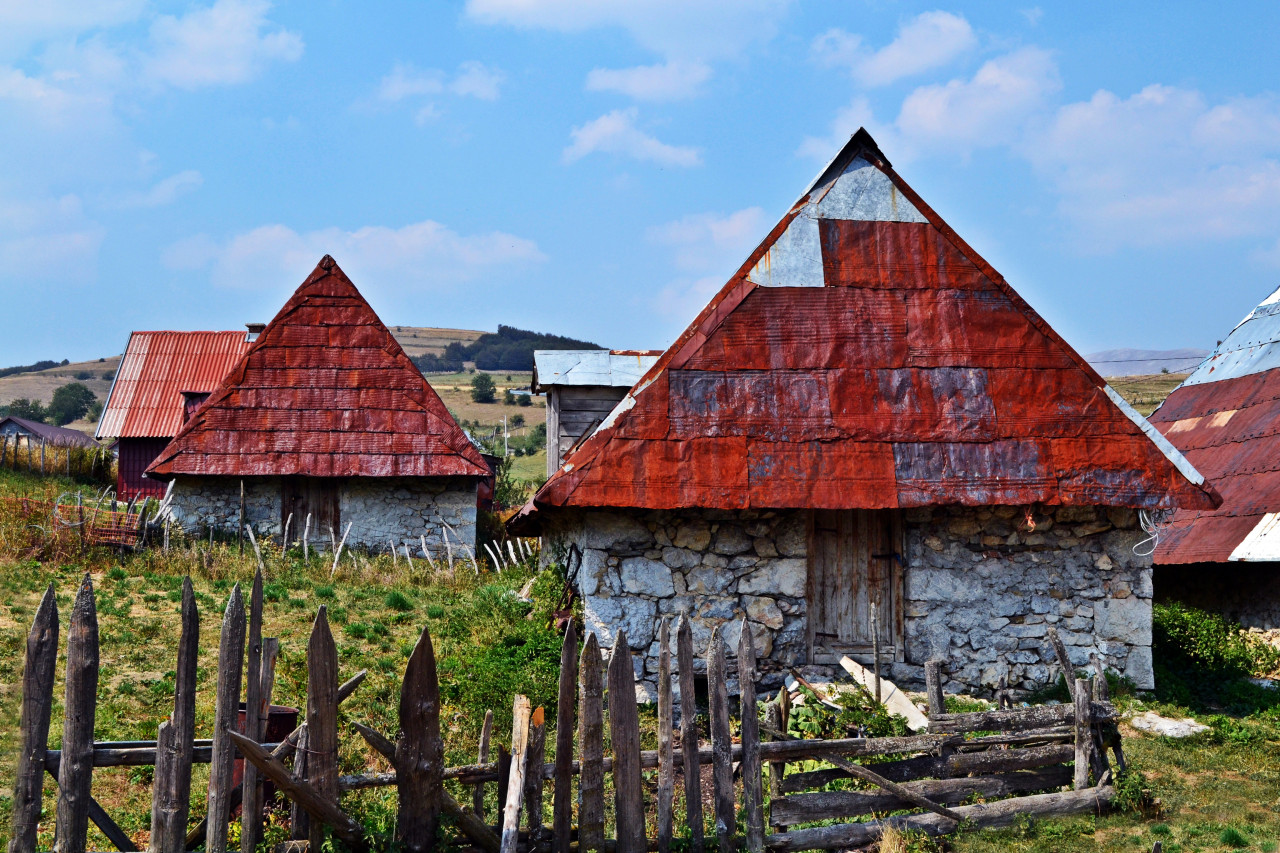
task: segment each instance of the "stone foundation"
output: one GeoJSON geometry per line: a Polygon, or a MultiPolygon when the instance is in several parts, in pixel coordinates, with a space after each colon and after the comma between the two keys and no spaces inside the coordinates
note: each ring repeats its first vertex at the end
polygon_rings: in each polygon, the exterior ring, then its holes
{"type": "MultiPolygon", "coordinates": [[[[888,674],[903,687],[923,686],[923,663],[935,655],[948,660],[947,691],[988,694],[1004,675],[1015,688],[1030,689],[1046,684],[1055,658],[1045,638],[1048,625],[1056,625],[1074,664],[1085,665],[1094,653],[1145,690],[1154,686],[1151,659],[1151,562],[1131,550],[1142,538],[1133,510],[1084,507],[1042,508],[1033,515],[1034,529],[1027,525],[1023,508],[945,508],[904,511],[903,654],[888,674]]],[[[720,627],[733,653],[745,615],[760,659],[764,686],[779,683],[787,670],[807,663],[806,614],[808,515],[807,511],[666,511],[576,510],[561,512],[548,521],[549,555],[577,543],[584,556],[575,582],[583,598],[586,626],[609,649],[622,629],[634,656],[641,697],[650,701],[656,694],[657,644],[654,638],[660,616],[690,615],[698,670],[713,628],[720,627]]]]}
{"type": "MultiPolygon", "coordinates": [[[[459,536],[468,548],[475,548],[476,488],[475,478],[351,478],[343,481],[340,496],[341,529],[334,532],[339,540],[348,523],[352,525],[345,546],[384,552],[392,540],[399,546],[409,543],[414,553],[420,552],[420,537],[424,537],[433,557],[445,555],[442,521],[454,529],[448,539],[456,548],[459,536]]],[[[186,531],[194,533],[214,529],[235,532],[239,517],[240,485],[239,478],[209,477],[177,477],[172,493],[171,515],[186,531]]],[[[245,519],[259,538],[282,537],[280,478],[245,478],[245,519]]],[[[330,550],[329,530],[312,530],[309,541],[316,550],[330,550]]],[[[302,519],[293,518],[290,537],[301,534],[302,519]]]]}

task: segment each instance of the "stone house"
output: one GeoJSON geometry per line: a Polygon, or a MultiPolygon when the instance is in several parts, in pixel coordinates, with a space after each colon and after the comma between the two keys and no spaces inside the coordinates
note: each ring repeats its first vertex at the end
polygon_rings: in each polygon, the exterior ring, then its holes
{"type": "Polygon", "coordinates": [[[1280,292],[1278,288],[1252,310],[1150,416],[1153,424],[1210,479],[1223,496],[1222,505],[1212,510],[1179,509],[1162,527],[1154,555],[1156,600],[1174,600],[1221,613],[1252,628],[1274,631],[1280,628],[1280,481],[1274,461],[1280,453],[1280,435],[1275,426],[1280,415],[1280,292]]]}
{"type": "Polygon", "coordinates": [[[311,543],[324,546],[350,528],[347,546],[386,549],[390,541],[418,549],[424,536],[429,549],[444,552],[444,537],[474,549],[477,485],[492,472],[459,425],[350,280],[327,255],[147,470],[148,477],[171,482],[171,514],[185,529],[237,529],[243,484],[245,518],[258,535],[281,537],[287,524],[290,542],[301,536],[310,516],[311,543]]]}
{"type": "Polygon", "coordinates": [[[938,655],[949,661],[949,690],[986,691],[1005,675],[1015,687],[1031,688],[1049,679],[1052,654],[1043,637],[1056,624],[1077,664],[1095,652],[1142,687],[1151,687],[1151,564],[1133,548],[1144,538],[1138,511],[1172,507],[1211,508],[1219,500],[1192,466],[1113,390],[1039,315],[900,178],[866,131],[858,131],[687,329],[513,520],[512,530],[546,536],[548,555],[578,547],[583,557],[575,578],[588,626],[608,648],[623,628],[649,695],[657,665],[656,618],[688,613],[699,652],[719,625],[733,648],[743,615],[753,634],[767,681],[798,665],[835,664],[843,654],[870,662],[874,604],[885,670],[901,684],[922,684],[924,662],[938,655]]]}

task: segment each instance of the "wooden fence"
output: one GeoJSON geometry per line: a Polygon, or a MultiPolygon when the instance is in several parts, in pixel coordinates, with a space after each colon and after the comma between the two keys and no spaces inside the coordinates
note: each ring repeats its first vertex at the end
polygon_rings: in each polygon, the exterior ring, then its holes
{"type": "Polygon", "coordinates": [[[0,439],[0,467],[44,475],[58,475],[87,479],[105,484],[115,483],[114,454],[106,447],[66,445],[26,437],[20,441],[18,436],[2,435],[0,439]]]}
{"type": "Polygon", "coordinates": [[[35,851],[44,772],[57,778],[56,843],[57,853],[84,853],[90,819],[123,851],[135,847],[90,795],[94,766],[155,765],[150,851],[180,853],[203,843],[207,853],[226,853],[232,811],[241,804],[241,851],[253,853],[262,837],[262,780],[270,780],[292,803],[292,850],[318,850],[326,830],[357,852],[392,840],[374,838],[339,806],[342,792],[380,786],[398,788],[397,845],[412,853],[434,849],[444,819],[470,844],[490,853],[597,851],[669,853],[676,838],[687,838],[688,850],[791,850],[852,848],[873,842],[887,823],[938,835],[962,825],[999,826],[1029,816],[1087,813],[1105,808],[1114,796],[1107,751],[1123,762],[1113,708],[1106,700],[1104,679],[1075,679],[1071,704],[959,714],[944,714],[937,661],[928,667],[929,730],[911,736],[801,740],[788,735],[789,694],[758,707],[752,634],[743,624],[735,662],[742,691],[738,736],[733,738],[728,691],[728,656],[721,632],[713,633],[707,654],[710,743],[698,731],[692,637],[687,619],[677,623],[674,661],[669,621],[659,624],[658,749],[642,750],[632,659],[621,631],[607,666],[595,635],[588,635],[580,653],[575,628],[569,623],[563,640],[553,761],[545,761],[548,719],[523,696],[514,696],[510,748],[495,745],[491,712],[485,720],[478,764],[445,768],[436,663],[430,635],[424,630],[407,663],[400,694],[399,731],[394,739],[358,722],[352,727],[393,766],[393,772],[338,775],[338,705],[357,688],[364,673],[339,686],[336,650],[324,606],[317,613],[307,649],[306,721],[278,743],[261,743],[273,688],[277,642],[262,636],[262,576],[257,574],[247,612],[238,584],[233,590],[221,624],[213,737],[197,741],[194,726],[198,621],[191,581],[184,582],[173,713],[150,742],[94,743],[93,734],[98,672],[97,622],[92,584],[86,575],[75,598],[67,641],[65,715],[61,750],[46,749],[58,650],[58,614],[52,585],[34,617],[22,686],[21,749],[15,784],[12,853],[35,851]],[[197,761],[211,764],[205,819],[190,827],[191,766],[197,761]],[[702,777],[710,773],[713,838],[704,837],[702,777]],[[236,755],[247,758],[242,785],[232,786],[236,755]],[[497,785],[497,813],[485,813],[487,785],[497,785]],[[242,686],[248,710],[243,731],[235,730],[242,686]],[[682,783],[685,819],[676,826],[677,776],[682,783]],[[830,766],[788,773],[788,763],[818,761],[830,766]],[[857,783],[851,790],[813,791],[842,779],[857,783]],[[446,779],[472,796],[457,798],[444,786],[446,779]],[[681,714],[677,730],[674,702],[677,687],[681,714]],[[551,825],[543,824],[549,788],[551,825]]]}

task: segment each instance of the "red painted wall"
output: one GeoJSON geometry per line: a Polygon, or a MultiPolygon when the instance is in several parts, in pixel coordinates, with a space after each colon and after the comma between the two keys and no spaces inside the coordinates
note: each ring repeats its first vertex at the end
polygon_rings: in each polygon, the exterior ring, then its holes
{"type": "Polygon", "coordinates": [[[129,500],[138,495],[163,498],[168,483],[143,477],[143,473],[170,441],[166,438],[121,438],[118,443],[118,455],[117,496],[123,500],[129,500]]]}

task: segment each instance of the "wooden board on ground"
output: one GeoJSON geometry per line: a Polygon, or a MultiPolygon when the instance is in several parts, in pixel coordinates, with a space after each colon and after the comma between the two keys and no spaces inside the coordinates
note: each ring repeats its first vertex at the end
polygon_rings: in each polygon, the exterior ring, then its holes
{"type": "MultiPolygon", "coordinates": [[[[922,731],[928,728],[928,719],[898,688],[895,684],[882,676],[880,680],[882,702],[891,713],[906,718],[907,726],[913,731],[922,731]]],[[[839,662],[855,681],[870,692],[874,692],[874,677],[870,670],[845,655],[839,662]]]]}

